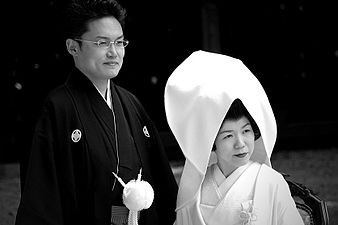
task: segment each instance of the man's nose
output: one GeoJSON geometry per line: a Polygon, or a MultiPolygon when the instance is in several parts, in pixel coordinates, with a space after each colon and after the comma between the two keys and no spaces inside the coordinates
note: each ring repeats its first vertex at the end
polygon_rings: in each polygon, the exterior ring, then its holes
{"type": "Polygon", "coordinates": [[[108,48],[107,55],[108,58],[115,58],[117,55],[116,46],[111,42],[108,48]]]}

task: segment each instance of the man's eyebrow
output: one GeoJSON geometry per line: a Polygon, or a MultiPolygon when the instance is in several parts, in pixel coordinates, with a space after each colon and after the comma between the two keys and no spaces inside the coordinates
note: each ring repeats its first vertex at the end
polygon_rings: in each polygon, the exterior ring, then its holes
{"type": "MultiPolygon", "coordinates": [[[[111,40],[109,37],[105,36],[96,36],[96,38],[101,39],[106,39],[111,40]]],[[[122,35],[118,37],[114,40],[117,40],[125,37],[123,36],[125,35],[122,35]]]]}

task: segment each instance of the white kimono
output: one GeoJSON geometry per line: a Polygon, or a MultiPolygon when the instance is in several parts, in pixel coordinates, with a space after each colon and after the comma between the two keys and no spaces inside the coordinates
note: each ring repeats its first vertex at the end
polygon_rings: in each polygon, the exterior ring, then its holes
{"type": "Polygon", "coordinates": [[[302,220],[291,197],[287,183],[281,175],[269,167],[264,164],[254,163],[239,168],[230,175],[226,180],[216,164],[209,167],[199,195],[193,201],[181,208],[177,210],[177,215],[176,224],[193,225],[219,225],[230,224],[235,225],[252,224],[279,225],[286,224],[290,225],[299,224],[303,224],[302,220]],[[202,198],[207,195],[206,199],[202,198]]]}
{"type": "Polygon", "coordinates": [[[176,225],[245,225],[253,224],[260,225],[302,225],[303,223],[290,193],[288,185],[280,173],[271,168],[270,158],[277,136],[277,130],[275,118],[267,96],[263,88],[257,79],[245,66],[240,60],[220,54],[198,51],[191,55],[172,73],[167,82],[165,90],[165,107],[168,123],[186,158],[184,169],[180,180],[176,212],[177,212],[176,225]],[[262,136],[255,141],[255,147],[249,163],[236,169],[229,177],[225,178],[215,163],[215,156],[211,150],[226,113],[235,99],[240,99],[258,126],[262,136]]]}

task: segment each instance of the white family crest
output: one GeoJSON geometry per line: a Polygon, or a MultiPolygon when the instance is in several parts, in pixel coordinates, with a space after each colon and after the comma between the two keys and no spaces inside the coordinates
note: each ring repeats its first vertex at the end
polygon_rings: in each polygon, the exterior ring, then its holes
{"type": "Polygon", "coordinates": [[[79,142],[81,138],[82,134],[80,130],[78,129],[76,129],[72,132],[71,137],[72,141],[75,143],[79,142]]]}
{"type": "Polygon", "coordinates": [[[146,126],[143,127],[143,132],[145,136],[149,138],[150,136],[149,132],[148,131],[146,126]]]}

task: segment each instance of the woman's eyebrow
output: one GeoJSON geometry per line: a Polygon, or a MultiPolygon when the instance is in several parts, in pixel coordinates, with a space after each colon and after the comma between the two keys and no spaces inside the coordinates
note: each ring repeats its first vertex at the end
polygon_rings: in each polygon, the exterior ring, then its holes
{"type": "Polygon", "coordinates": [[[223,130],[218,133],[218,134],[229,133],[230,133],[234,130],[223,130]]]}
{"type": "Polygon", "coordinates": [[[243,128],[249,125],[250,127],[251,125],[249,122],[242,126],[242,128],[243,128]]]}
{"type": "MultiPolygon", "coordinates": [[[[234,130],[221,130],[218,134],[226,133],[230,133],[234,130]]],[[[251,125],[249,122],[245,124],[241,127],[242,129],[245,128],[247,126],[251,126],[251,125]]]]}

